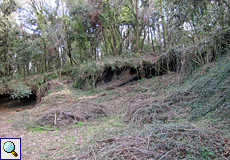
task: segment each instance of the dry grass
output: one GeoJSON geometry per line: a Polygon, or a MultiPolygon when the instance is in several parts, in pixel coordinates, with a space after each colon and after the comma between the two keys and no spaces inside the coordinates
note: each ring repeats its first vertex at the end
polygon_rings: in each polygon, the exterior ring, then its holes
{"type": "MultiPolygon", "coordinates": [[[[135,84],[128,84],[110,91],[96,89],[95,92],[89,91],[76,90],[66,84],[56,82],[46,93],[46,95],[36,107],[28,110],[24,110],[20,112],[11,112],[4,114],[6,112],[1,112],[1,130],[0,135],[3,137],[18,137],[22,138],[22,159],[134,159],[228,159],[230,156],[230,143],[229,130],[220,127],[225,121],[215,119],[211,116],[204,117],[198,121],[189,121],[189,110],[190,104],[194,102],[199,94],[194,92],[187,91],[197,85],[185,79],[178,79],[179,74],[168,74],[163,76],[150,79],[143,79],[135,84]],[[96,110],[106,116],[93,116],[96,110]],[[45,124],[37,124],[38,120],[44,120],[41,122],[46,122],[46,118],[49,123],[45,124]],[[57,121],[58,117],[62,125],[55,124],[55,113],[57,121]],[[8,135],[2,133],[7,130],[10,131],[8,135]],[[90,114],[92,118],[87,119],[90,114]],[[63,123],[69,121],[71,123],[63,123]]],[[[207,71],[200,70],[201,77],[207,74],[207,71]]],[[[225,123],[226,127],[230,125],[225,123]]],[[[202,79],[198,82],[202,83],[202,79]]]]}

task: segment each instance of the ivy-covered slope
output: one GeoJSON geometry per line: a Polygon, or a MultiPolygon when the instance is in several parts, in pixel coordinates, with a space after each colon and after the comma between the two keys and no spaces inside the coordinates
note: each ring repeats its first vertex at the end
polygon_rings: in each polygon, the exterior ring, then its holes
{"type": "Polygon", "coordinates": [[[230,123],[230,73],[230,58],[229,54],[221,57],[217,59],[216,63],[211,63],[197,69],[194,74],[193,74],[186,79],[184,83],[177,87],[173,94],[164,101],[172,103],[172,107],[179,111],[181,108],[185,108],[181,114],[187,113],[185,115],[190,121],[200,120],[204,117],[213,119],[218,122],[222,124],[218,126],[224,129],[230,129],[228,125],[223,125],[230,123]]]}

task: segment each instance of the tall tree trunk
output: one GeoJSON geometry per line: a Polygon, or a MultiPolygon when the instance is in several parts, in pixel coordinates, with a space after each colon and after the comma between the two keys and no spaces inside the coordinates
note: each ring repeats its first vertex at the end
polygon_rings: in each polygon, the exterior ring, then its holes
{"type": "Polygon", "coordinates": [[[118,55],[117,54],[117,50],[116,45],[117,45],[115,32],[115,28],[112,28],[112,33],[113,43],[112,44],[114,45],[112,45],[114,56],[118,55]]]}
{"type": "Polygon", "coordinates": [[[26,75],[26,65],[23,65],[23,76],[25,79],[26,75]]]}
{"type": "Polygon", "coordinates": [[[162,44],[161,39],[161,33],[160,26],[161,25],[157,24],[158,37],[158,39],[160,46],[162,44]]]}
{"type": "Polygon", "coordinates": [[[29,61],[27,64],[27,68],[26,66],[27,70],[27,77],[29,74],[29,61]]]}
{"type": "Polygon", "coordinates": [[[166,37],[166,32],[165,25],[164,18],[162,18],[162,27],[163,31],[162,35],[164,47],[165,50],[167,46],[166,45],[166,39],[165,35],[166,37]]]}
{"type": "Polygon", "coordinates": [[[17,72],[20,76],[21,72],[20,66],[18,62],[20,61],[18,59],[17,62],[17,72]]]}
{"type": "Polygon", "coordinates": [[[4,18],[7,20],[5,26],[5,32],[6,44],[6,48],[5,61],[6,65],[5,63],[6,69],[6,75],[9,76],[10,74],[10,64],[9,60],[10,54],[10,46],[9,33],[8,18],[7,19],[6,15],[4,15],[4,18]]]}
{"type": "Polygon", "coordinates": [[[138,7],[139,0],[136,0],[136,52],[139,52],[139,19],[138,21],[139,17],[139,5],[138,7]]]}
{"type": "MultiPolygon", "coordinates": [[[[108,38],[104,37],[105,50],[105,55],[108,55],[108,48],[107,39],[108,38]]],[[[103,53],[102,52],[102,54],[103,54],[103,53]]]]}
{"type": "Polygon", "coordinates": [[[105,55],[108,55],[108,50],[107,37],[105,31],[106,31],[104,27],[102,30],[103,38],[105,46],[105,55]]]}
{"type": "Polygon", "coordinates": [[[119,30],[119,25],[117,28],[116,26],[116,30],[118,37],[118,42],[121,42],[119,43],[118,54],[122,53],[124,46],[124,40],[127,38],[126,35],[123,39],[122,35],[122,31],[119,30]]]}
{"type": "Polygon", "coordinates": [[[68,52],[67,54],[70,60],[71,65],[72,67],[73,63],[71,53],[71,46],[70,42],[67,42],[67,46],[68,52]]]}
{"type": "Polygon", "coordinates": [[[35,63],[33,65],[33,74],[36,74],[36,68],[37,70],[36,66],[37,67],[35,63]]]}
{"type": "Polygon", "coordinates": [[[141,51],[143,51],[144,42],[146,37],[146,29],[144,29],[144,37],[142,41],[141,47],[141,51]]]}
{"type": "Polygon", "coordinates": [[[152,38],[152,49],[155,54],[155,48],[153,40],[154,42],[154,40],[152,38]]]}
{"type": "Polygon", "coordinates": [[[167,7],[166,11],[167,19],[167,38],[168,36],[167,40],[169,45],[170,45],[171,39],[171,34],[169,30],[170,26],[169,15],[169,10],[167,7]]]}
{"type": "Polygon", "coordinates": [[[47,62],[46,57],[45,55],[44,62],[44,71],[47,72],[47,62]]]}
{"type": "Polygon", "coordinates": [[[155,40],[153,37],[155,32],[152,26],[150,29],[151,38],[152,50],[155,54],[155,50],[154,41],[156,41],[156,37],[155,35],[155,40]]]}
{"type": "MultiPolygon", "coordinates": [[[[130,37],[128,33],[127,47],[127,49],[129,49],[130,43],[130,37]]],[[[130,27],[129,23],[128,26],[128,32],[130,28],[130,27]]]]}
{"type": "Polygon", "coordinates": [[[148,44],[150,44],[150,27],[148,23],[148,44]]]}

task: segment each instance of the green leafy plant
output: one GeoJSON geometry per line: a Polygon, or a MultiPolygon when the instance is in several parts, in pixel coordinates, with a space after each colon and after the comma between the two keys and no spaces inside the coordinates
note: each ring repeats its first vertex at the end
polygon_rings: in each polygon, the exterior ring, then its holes
{"type": "Polygon", "coordinates": [[[20,99],[21,98],[28,97],[28,99],[31,94],[32,94],[31,91],[30,87],[27,86],[23,84],[18,85],[20,86],[15,87],[12,94],[11,93],[11,98],[16,99],[16,98],[20,99]]]}
{"type": "Polygon", "coordinates": [[[138,80],[138,82],[145,82],[146,80],[146,78],[141,78],[143,79],[138,80]]]}

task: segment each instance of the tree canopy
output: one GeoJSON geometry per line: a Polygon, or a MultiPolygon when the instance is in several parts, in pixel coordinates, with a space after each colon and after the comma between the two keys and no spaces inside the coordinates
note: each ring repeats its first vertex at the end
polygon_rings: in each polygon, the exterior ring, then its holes
{"type": "Polygon", "coordinates": [[[64,68],[69,68],[75,65],[88,61],[100,59],[104,56],[135,55],[149,53],[155,54],[164,52],[174,46],[181,45],[192,45],[211,38],[216,34],[222,31],[229,29],[230,19],[230,15],[229,11],[230,3],[228,0],[211,0],[207,1],[189,0],[109,0],[57,0],[53,3],[42,0],[29,0],[25,1],[9,0],[4,0],[0,2],[0,77],[20,76],[24,76],[54,71],[64,68]]]}

